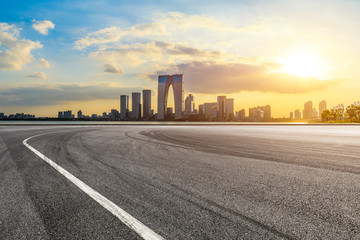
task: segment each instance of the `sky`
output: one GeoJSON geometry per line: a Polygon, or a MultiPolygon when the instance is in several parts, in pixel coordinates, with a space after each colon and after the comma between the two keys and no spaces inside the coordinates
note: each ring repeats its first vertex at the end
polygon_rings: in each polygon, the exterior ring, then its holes
{"type": "MultiPolygon", "coordinates": [[[[320,100],[326,100],[329,108],[341,103],[348,105],[359,100],[360,48],[360,1],[282,1],[278,0],[230,1],[80,1],[9,1],[1,0],[0,17],[0,112],[7,114],[20,112],[56,117],[58,111],[72,110],[76,113],[80,108],[85,115],[100,114],[119,107],[119,95],[147,89],[152,89],[152,108],[157,110],[157,75],[183,73],[185,94],[194,94],[196,106],[205,102],[216,102],[216,96],[224,95],[235,100],[235,110],[270,104],[273,117],[288,117],[290,112],[296,109],[302,110],[305,102],[312,101],[316,109],[320,100]]],[[[169,105],[174,101],[169,97],[169,105]]]]}

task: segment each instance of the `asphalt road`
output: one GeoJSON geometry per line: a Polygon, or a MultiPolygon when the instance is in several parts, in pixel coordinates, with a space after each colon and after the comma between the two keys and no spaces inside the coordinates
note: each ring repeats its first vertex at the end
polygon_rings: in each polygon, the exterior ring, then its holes
{"type": "Polygon", "coordinates": [[[54,126],[0,126],[0,239],[143,239],[136,232],[23,144],[24,139],[41,134],[28,140],[27,143],[156,233],[166,239],[360,239],[360,126],[274,126],[54,126]]]}

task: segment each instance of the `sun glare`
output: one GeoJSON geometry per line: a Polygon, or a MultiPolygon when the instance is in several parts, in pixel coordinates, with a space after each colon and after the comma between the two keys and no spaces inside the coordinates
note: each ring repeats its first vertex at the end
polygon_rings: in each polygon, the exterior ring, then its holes
{"type": "Polygon", "coordinates": [[[303,77],[320,77],[324,75],[325,73],[323,64],[320,58],[314,54],[309,52],[302,51],[300,52],[295,52],[287,56],[281,63],[284,64],[282,71],[283,72],[303,77]]]}

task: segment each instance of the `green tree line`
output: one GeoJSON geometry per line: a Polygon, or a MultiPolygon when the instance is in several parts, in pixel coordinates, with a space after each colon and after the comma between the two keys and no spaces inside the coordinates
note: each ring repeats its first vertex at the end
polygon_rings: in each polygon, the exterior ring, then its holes
{"type": "Polygon", "coordinates": [[[360,106],[356,106],[352,104],[351,105],[346,107],[346,111],[343,110],[345,109],[338,109],[324,110],[321,114],[321,118],[323,122],[336,121],[343,121],[356,122],[360,122],[360,106]]]}

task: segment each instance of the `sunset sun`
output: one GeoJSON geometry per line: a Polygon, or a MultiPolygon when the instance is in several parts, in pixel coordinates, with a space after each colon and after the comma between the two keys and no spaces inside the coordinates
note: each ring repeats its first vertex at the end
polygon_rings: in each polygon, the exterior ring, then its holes
{"type": "Polygon", "coordinates": [[[300,51],[298,52],[294,52],[290,54],[281,61],[283,65],[282,72],[303,77],[319,77],[323,75],[325,73],[323,63],[319,57],[315,54],[310,52],[300,51]]]}

